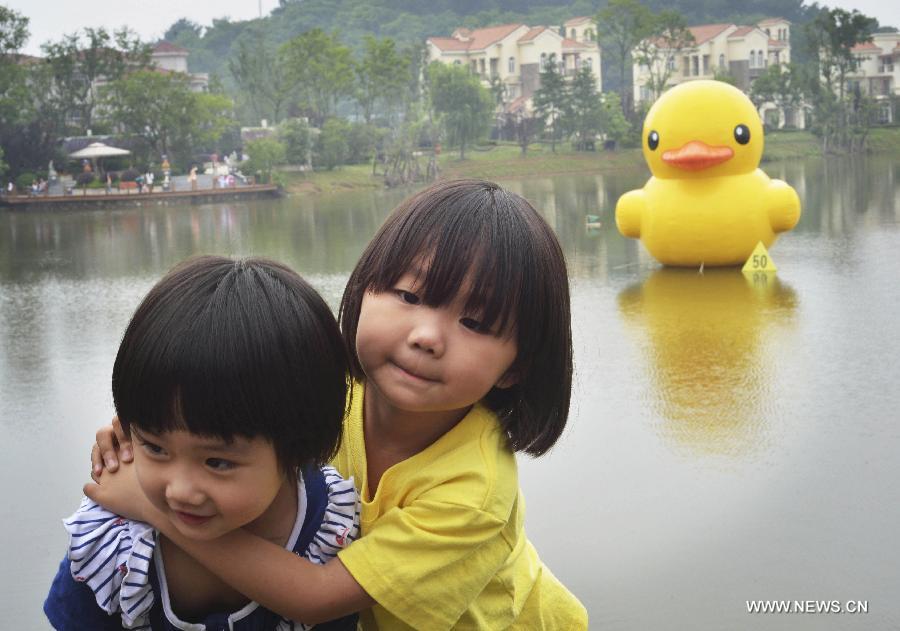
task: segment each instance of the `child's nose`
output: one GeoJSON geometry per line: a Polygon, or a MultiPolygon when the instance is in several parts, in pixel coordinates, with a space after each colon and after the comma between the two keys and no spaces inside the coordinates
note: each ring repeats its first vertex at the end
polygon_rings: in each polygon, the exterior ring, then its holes
{"type": "Polygon", "coordinates": [[[198,506],[204,502],[204,495],[200,489],[194,484],[188,476],[180,476],[170,479],[166,487],[166,498],[169,503],[178,507],[198,506]]]}
{"type": "Polygon", "coordinates": [[[408,337],[408,342],[410,346],[426,352],[436,357],[442,356],[445,350],[445,343],[442,325],[438,314],[431,314],[423,313],[416,321],[413,326],[408,337]]]}

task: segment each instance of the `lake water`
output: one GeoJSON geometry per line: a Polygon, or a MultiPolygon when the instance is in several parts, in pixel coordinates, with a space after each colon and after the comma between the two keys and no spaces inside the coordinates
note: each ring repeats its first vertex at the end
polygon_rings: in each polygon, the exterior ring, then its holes
{"type": "MultiPolygon", "coordinates": [[[[520,459],[529,534],[549,567],[587,604],[594,629],[883,629],[900,627],[900,188],[900,160],[876,156],[849,160],[811,160],[765,165],[765,170],[796,187],[804,207],[800,224],[769,250],[780,272],[767,283],[749,283],[738,270],[662,270],[636,242],[618,236],[612,211],[619,194],[643,184],[645,173],[534,178],[504,184],[531,199],[559,234],[570,264],[576,369],[573,409],[566,435],[549,456],[520,459]],[[747,600],[867,601],[868,614],[749,614],[747,600]],[[586,229],[585,214],[601,215],[602,228],[586,229]]],[[[336,307],[346,278],[368,239],[405,193],[381,191],[236,204],[57,212],[0,212],[0,441],[6,497],[0,509],[0,616],[4,628],[45,629],[41,603],[66,543],[60,519],[77,507],[88,472],[93,430],[111,417],[110,372],[121,332],[142,295],[171,265],[192,254],[264,255],[285,261],[304,274],[336,307]]]]}

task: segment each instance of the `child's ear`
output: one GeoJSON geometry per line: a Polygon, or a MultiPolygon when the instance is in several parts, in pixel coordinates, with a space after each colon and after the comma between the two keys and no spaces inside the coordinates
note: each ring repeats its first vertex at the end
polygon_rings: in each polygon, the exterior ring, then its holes
{"type": "Polygon", "coordinates": [[[495,383],[495,387],[501,389],[505,389],[517,384],[519,380],[519,373],[511,368],[507,372],[502,375],[499,380],[495,383]]]}

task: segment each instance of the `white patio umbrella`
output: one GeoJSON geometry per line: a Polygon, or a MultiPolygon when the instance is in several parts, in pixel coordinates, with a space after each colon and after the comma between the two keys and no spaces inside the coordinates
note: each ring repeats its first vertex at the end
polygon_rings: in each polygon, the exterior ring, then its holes
{"type": "Polygon", "coordinates": [[[101,142],[95,142],[82,149],[69,154],[69,158],[80,159],[90,159],[117,156],[130,155],[131,151],[107,145],[101,142]]]}
{"type": "Polygon", "coordinates": [[[95,142],[90,144],[82,149],[69,154],[70,159],[87,159],[91,161],[92,165],[100,166],[99,159],[107,157],[112,157],[132,154],[129,150],[113,147],[101,142],[95,142]]]}

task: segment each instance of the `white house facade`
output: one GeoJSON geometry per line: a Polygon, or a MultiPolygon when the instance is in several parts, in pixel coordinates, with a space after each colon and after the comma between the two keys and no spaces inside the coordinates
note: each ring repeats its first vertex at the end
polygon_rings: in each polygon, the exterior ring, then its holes
{"type": "Polygon", "coordinates": [[[503,101],[506,106],[530,108],[530,99],[539,86],[539,75],[553,55],[562,74],[570,78],[584,67],[589,68],[596,78],[598,90],[601,84],[601,60],[599,47],[593,39],[594,30],[591,18],[577,18],[560,27],[537,26],[533,27],[518,23],[475,29],[458,28],[450,37],[429,37],[426,41],[429,62],[438,61],[442,63],[466,66],[488,86],[499,81],[503,88],[503,101]],[[575,38],[565,36],[571,32],[575,38]]]}
{"type": "MultiPolygon", "coordinates": [[[[754,25],[741,26],[731,23],[708,24],[688,27],[695,40],[688,49],[667,52],[663,46],[657,64],[668,64],[671,71],[664,90],[687,81],[699,79],[714,79],[718,75],[729,75],[740,90],[748,92],[753,81],[764,72],[769,65],[790,63],[790,22],[782,18],[771,18],[754,25]]],[[[805,117],[802,108],[792,111],[783,111],[770,104],[764,104],[760,109],[760,116],[770,124],[780,127],[787,126],[805,127],[805,117]]],[[[650,86],[651,68],[635,63],[633,84],[635,104],[650,103],[656,96],[650,86]]]]}

